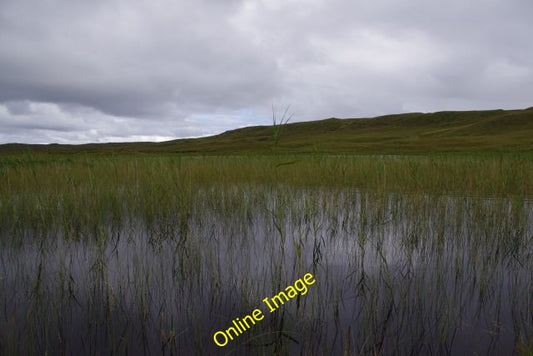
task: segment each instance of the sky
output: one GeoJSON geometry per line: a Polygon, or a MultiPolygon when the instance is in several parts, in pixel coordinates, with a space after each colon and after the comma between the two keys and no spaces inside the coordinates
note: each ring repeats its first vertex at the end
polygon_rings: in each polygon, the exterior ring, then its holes
{"type": "Polygon", "coordinates": [[[519,109],[533,107],[533,0],[521,0],[265,0],[0,0],[0,143],[69,143],[143,141],[159,141],[216,134],[239,127],[271,124],[273,112],[279,120],[287,106],[293,122],[328,118],[371,117],[392,113],[454,110],[519,109]]]}

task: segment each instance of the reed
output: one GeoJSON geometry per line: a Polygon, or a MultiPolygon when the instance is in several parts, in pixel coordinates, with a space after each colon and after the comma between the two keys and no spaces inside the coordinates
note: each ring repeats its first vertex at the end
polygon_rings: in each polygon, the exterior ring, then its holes
{"type": "Polygon", "coordinates": [[[270,354],[274,353],[335,354],[444,353],[478,352],[482,353],[527,352],[533,339],[531,244],[533,240],[533,155],[527,154],[402,156],[324,156],[320,155],[211,157],[153,156],[52,156],[28,154],[0,158],[0,212],[0,354],[203,353],[270,354]],[[237,317],[245,315],[305,273],[313,273],[317,284],[273,313],[265,312],[265,319],[221,349],[213,343],[212,336],[237,317]]]}

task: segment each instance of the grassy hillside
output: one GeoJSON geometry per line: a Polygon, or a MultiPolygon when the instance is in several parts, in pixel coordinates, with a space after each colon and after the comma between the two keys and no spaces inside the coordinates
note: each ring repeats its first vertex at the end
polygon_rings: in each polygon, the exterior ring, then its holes
{"type": "Polygon", "coordinates": [[[182,139],[158,143],[126,143],[71,145],[28,145],[14,144],[0,145],[0,153],[17,153],[30,150],[47,153],[74,153],[78,152],[99,153],[174,153],[192,154],[301,153],[343,153],[366,154],[370,153],[393,154],[409,154],[439,152],[484,152],[533,151],[533,108],[522,110],[456,111],[429,113],[411,113],[359,119],[339,119],[333,118],[317,121],[286,124],[282,129],[280,142],[275,146],[273,136],[274,128],[270,126],[247,127],[229,131],[215,136],[193,139],[182,139]]]}

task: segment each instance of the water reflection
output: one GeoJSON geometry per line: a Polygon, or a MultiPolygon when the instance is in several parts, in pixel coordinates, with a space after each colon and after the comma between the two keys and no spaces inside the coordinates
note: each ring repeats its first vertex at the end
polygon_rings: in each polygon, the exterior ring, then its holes
{"type": "Polygon", "coordinates": [[[93,236],[71,241],[56,232],[41,240],[30,235],[21,246],[3,246],[0,255],[1,261],[0,300],[3,310],[0,320],[2,353],[56,354],[61,353],[230,353],[243,354],[295,352],[305,354],[404,354],[421,353],[454,354],[512,354],[528,344],[533,335],[532,266],[533,211],[531,202],[521,199],[411,195],[354,191],[292,190],[286,187],[228,189],[215,202],[210,191],[200,192],[187,221],[175,222],[172,218],[149,225],[138,220],[121,227],[107,226],[93,236]],[[254,308],[262,308],[266,318],[221,349],[212,340],[213,333],[229,325],[233,319],[250,313],[254,308]],[[277,293],[306,273],[313,273],[317,282],[306,295],[295,298],[271,314],[261,300],[277,293]]]}

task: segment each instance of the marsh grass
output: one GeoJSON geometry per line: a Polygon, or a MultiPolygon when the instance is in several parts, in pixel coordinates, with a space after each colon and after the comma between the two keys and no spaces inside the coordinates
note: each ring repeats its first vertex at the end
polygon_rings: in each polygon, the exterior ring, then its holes
{"type": "Polygon", "coordinates": [[[533,295],[531,246],[533,237],[533,156],[527,154],[440,156],[268,156],[210,157],[44,156],[30,155],[3,158],[0,162],[0,306],[0,354],[19,354],[230,353],[271,354],[296,352],[304,354],[479,353],[528,352],[533,338],[533,295]],[[309,271],[318,280],[307,293],[289,302],[222,349],[212,342],[213,332],[229,327],[231,320],[263,307],[261,299],[274,295],[309,271]]]}

